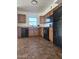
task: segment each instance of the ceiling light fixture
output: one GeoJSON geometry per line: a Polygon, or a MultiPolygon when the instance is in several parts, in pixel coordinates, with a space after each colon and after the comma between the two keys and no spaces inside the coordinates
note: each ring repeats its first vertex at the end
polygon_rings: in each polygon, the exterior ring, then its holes
{"type": "Polygon", "coordinates": [[[54,0],[54,2],[57,2],[59,0],[54,0]]]}
{"type": "Polygon", "coordinates": [[[34,0],[33,0],[30,2],[34,5],[37,5],[38,1],[34,0]]]}

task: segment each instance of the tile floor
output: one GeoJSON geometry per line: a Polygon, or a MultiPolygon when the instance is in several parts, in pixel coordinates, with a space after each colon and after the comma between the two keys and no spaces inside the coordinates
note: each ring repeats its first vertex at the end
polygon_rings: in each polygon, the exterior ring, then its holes
{"type": "Polygon", "coordinates": [[[29,38],[21,38],[17,40],[17,48],[18,46],[17,51],[17,59],[62,59],[61,54],[61,49],[58,48],[54,46],[52,42],[50,42],[42,38],[38,37],[33,37],[29,38]]]}

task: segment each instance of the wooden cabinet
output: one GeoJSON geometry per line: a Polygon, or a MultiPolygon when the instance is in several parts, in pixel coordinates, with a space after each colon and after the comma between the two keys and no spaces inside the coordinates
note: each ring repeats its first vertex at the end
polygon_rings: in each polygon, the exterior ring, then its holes
{"type": "Polygon", "coordinates": [[[41,36],[44,37],[43,33],[44,33],[43,29],[44,29],[42,26],[41,31],[41,36]]]}
{"type": "Polygon", "coordinates": [[[39,30],[39,36],[43,37],[43,27],[40,27],[39,30]]]}
{"type": "Polygon", "coordinates": [[[20,38],[21,36],[21,28],[19,26],[17,29],[17,37],[20,38]]]}
{"type": "Polygon", "coordinates": [[[44,16],[40,16],[40,24],[43,24],[45,21],[45,17],[44,16]]]}
{"type": "Polygon", "coordinates": [[[48,16],[51,16],[53,14],[53,10],[51,10],[48,14],[48,16]]]}
{"type": "Polygon", "coordinates": [[[20,38],[24,38],[28,37],[29,33],[29,32],[28,28],[18,27],[17,30],[17,37],[20,38]]]}
{"type": "Polygon", "coordinates": [[[26,23],[26,15],[22,14],[18,14],[17,17],[18,15],[18,23],[26,23]]]}
{"type": "Polygon", "coordinates": [[[51,26],[49,29],[49,39],[52,43],[53,41],[53,28],[51,26]]]}
{"type": "Polygon", "coordinates": [[[39,36],[39,30],[40,29],[36,28],[29,27],[29,35],[30,37],[35,36],[39,36]]]}
{"type": "Polygon", "coordinates": [[[45,18],[51,16],[53,14],[53,10],[49,11],[45,16],[45,18]]]}

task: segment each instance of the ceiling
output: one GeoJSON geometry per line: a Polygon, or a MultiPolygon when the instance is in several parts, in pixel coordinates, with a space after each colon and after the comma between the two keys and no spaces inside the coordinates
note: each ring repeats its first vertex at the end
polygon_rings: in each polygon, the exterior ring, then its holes
{"type": "Polygon", "coordinates": [[[48,6],[49,8],[49,5],[53,4],[53,1],[55,0],[37,0],[38,2],[38,4],[34,6],[34,5],[31,4],[31,1],[33,0],[17,0],[17,10],[20,11],[28,12],[37,13],[43,12],[48,6]]]}

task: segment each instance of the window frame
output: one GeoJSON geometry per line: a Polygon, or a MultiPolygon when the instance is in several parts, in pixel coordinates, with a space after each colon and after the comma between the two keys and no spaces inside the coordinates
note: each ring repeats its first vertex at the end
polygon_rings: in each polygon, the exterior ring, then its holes
{"type": "Polygon", "coordinates": [[[29,17],[29,21],[29,25],[32,26],[37,27],[37,18],[38,17],[29,17]],[[30,23],[33,22],[35,22],[36,25],[31,24],[33,25],[30,25],[30,23]],[[31,18],[35,18],[35,21],[32,20],[32,21],[30,19],[31,18]]]}

